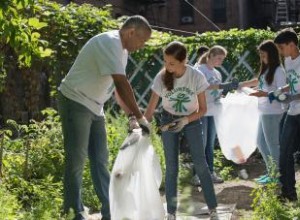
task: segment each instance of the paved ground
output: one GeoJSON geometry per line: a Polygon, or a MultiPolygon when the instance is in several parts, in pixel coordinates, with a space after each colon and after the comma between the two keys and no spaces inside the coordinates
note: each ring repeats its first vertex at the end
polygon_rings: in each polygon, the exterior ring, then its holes
{"type": "MultiPolygon", "coordinates": [[[[182,189],[179,195],[179,202],[178,206],[177,219],[180,220],[197,220],[195,219],[208,220],[209,218],[209,214],[208,209],[205,202],[204,201],[201,187],[197,188],[198,187],[187,186],[183,191],[182,189]]],[[[223,204],[219,202],[219,205],[217,211],[219,215],[220,220],[231,220],[232,214],[234,212],[236,204],[228,204],[230,203],[223,204]]],[[[164,203],[164,206],[166,210],[166,203],[164,203]]],[[[164,196],[162,199],[165,200],[164,196]]]]}

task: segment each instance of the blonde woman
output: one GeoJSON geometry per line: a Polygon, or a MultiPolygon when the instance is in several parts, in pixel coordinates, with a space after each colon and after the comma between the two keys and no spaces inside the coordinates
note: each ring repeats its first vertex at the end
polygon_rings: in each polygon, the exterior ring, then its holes
{"type": "MultiPolygon", "coordinates": [[[[203,118],[201,119],[203,124],[204,142],[206,159],[211,175],[212,179],[214,183],[220,183],[224,182],[222,178],[217,175],[214,170],[214,149],[216,136],[216,132],[214,120],[214,115],[216,111],[216,107],[218,99],[222,96],[222,90],[232,90],[238,88],[238,83],[235,79],[232,82],[222,83],[222,74],[215,68],[221,66],[227,54],[227,50],[223,47],[218,45],[216,45],[212,47],[207,52],[200,57],[198,63],[195,64],[195,68],[203,73],[207,80],[210,85],[207,89],[205,93],[206,97],[207,111],[203,118]]],[[[195,176],[193,181],[194,185],[199,185],[201,184],[197,176],[195,176]]]]}

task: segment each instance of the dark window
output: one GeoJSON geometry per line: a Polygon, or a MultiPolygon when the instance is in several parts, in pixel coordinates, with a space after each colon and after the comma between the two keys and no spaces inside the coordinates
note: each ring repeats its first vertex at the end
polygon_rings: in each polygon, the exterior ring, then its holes
{"type": "Polygon", "coordinates": [[[180,24],[193,24],[194,22],[194,10],[191,5],[193,5],[193,0],[188,0],[189,3],[188,3],[184,0],[180,0],[180,24]]]}
{"type": "Polygon", "coordinates": [[[213,0],[212,3],[212,13],[213,21],[217,23],[226,23],[227,21],[226,4],[226,0],[213,0]]]}

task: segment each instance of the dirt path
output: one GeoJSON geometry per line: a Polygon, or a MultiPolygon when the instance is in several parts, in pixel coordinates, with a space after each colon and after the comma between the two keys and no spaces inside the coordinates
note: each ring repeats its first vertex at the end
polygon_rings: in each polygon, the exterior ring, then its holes
{"type": "MultiPolygon", "coordinates": [[[[254,156],[250,158],[245,164],[239,165],[236,167],[235,174],[236,179],[230,181],[226,181],[221,184],[214,184],[217,198],[219,204],[235,204],[235,210],[231,218],[232,220],[245,219],[251,219],[252,209],[251,205],[253,199],[250,195],[254,188],[257,188],[258,186],[254,179],[265,173],[265,166],[262,159],[254,156]],[[246,180],[238,178],[238,171],[245,168],[249,176],[246,180]]],[[[205,202],[203,196],[201,192],[201,188],[194,187],[192,190],[192,195],[197,198],[197,200],[201,202],[205,202]],[[200,197],[199,194],[199,190],[200,192],[200,197]]],[[[300,180],[300,167],[298,163],[295,167],[296,171],[296,179],[298,183],[300,180]]]]}

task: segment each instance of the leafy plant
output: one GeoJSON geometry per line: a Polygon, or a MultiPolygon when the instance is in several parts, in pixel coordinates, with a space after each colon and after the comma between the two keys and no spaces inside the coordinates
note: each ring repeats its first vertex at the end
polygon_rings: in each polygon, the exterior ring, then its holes
{"type": "Polygon", "coordinates": [[[19,219],[22,218],[21,205],[16,196],[10,193],[9,192],[4,185],[0,184],[0,219],[11,220],[19,219]]]}
{"type": "Polygon", "coordinates": [[[254,199],[253,200],[252,206],[254,215],[253,218],[255,220],[274,220],[279,219],[286,220],[290,219],[288,216],[288,210],[279,200],[277,194],[278,196],[278,185],[274,183],[270,183],[272,184],[268,184],[264,187],[261,187],[255,188],[251,194],[251,195],[254,199]]]}

